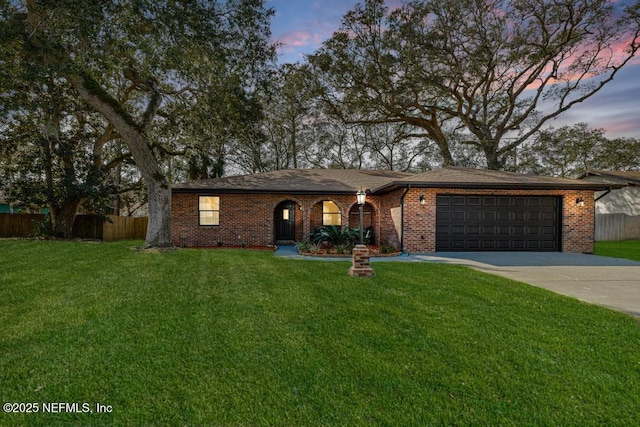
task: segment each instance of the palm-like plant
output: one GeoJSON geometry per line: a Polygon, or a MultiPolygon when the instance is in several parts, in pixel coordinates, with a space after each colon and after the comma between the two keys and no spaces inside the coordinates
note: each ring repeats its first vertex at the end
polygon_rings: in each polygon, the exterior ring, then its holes
{"type": "Polygon", "coordinates": [[[331,246],[336,246],[340,245],[345,246],[354,246],[359,238],[359,228],[350,229],[347,225],[343,228],[333,225],[321,227],[313,236],[312,239],[316,244],[320,244],[326,242],[331,246]]]}

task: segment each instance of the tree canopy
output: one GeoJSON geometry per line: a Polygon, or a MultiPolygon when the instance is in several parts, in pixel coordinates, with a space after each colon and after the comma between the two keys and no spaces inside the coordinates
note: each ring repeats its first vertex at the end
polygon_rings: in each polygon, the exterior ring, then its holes
{"type": "MultiPolygon", "coordinates": [[[[275,53],[270,41],[269,19],[272,12],[264,7],[262,0],[194,1],[147,0],[129,1],[92,0],[79,2],[63,0],[14,2],[3,0],[0,4],[0,22],[2,37],[0,66],[2,116],[10,118],[14,109],[26,108],[19,98],[32,96],[35,88],[43,88],[52,81],[65,86],[93,111],[100,114],[120,140],[125,143],[144,179],[148,191],[149,219],[146,242],[148,246],[171,246],[169,226],[170,194],[161,157],[177,149],[184,154],[186,145],[194,141],[202,143],[201,128],[180,125],[190,121],[175,114],[190,117],[192,123],[202,118],[202,112],[221,119],[210,123],[236,123],[246,109],[242,101],[251,99],[253,91],[261,84],[275,53]],[[179,126],[161,126],[172,121],[179,126]]],[[[219,130],[209,125],[210,138],[219,130]]],[[[35,109],[46,111],[48,106],[43,103],[35,109]]]]}
{"type": "Polygon", "coordinates": [[[640,140],[631,138],[617,138],[611,139],[605,138],[605,129],[590,129],[586,123],[579,123],[572,126],[563,126],[557,129],[553,128],[544,129],[528,142],[523,145],[517,158],[515,167],[521,171],[536,174],[576,178],[589,170],[616,170],[620,171],[640,169],[640,140]]]}
{"type": "Polygon", "coordinates": [[[511,151],[536,133],[549,121],[601,90],[638,51],[640,40],[639,2],[624,6],[604,0],[510,0],[410,1],[392,12],[385,7],[383,0],[367,0],[346,14],[341,27],[309,60],[317,77],[317,89],[329,112],[350,123],[405,123],[420,131],[437,145],[445,166],[457,163],[451,152],[451,136],[482,153],[487,168],[502,169],[511,151]],[[544,112],[539,111],[544,101],[544,112]]]}

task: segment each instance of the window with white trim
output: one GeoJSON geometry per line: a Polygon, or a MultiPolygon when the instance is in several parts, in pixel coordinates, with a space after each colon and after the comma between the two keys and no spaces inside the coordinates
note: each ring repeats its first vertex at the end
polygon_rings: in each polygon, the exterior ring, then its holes
{"type": "Polygon", "coordinates": [[[199,196],[199,225],[210,226],[214,226],[219,225],[220,197],[218,196],[199,196]]]}

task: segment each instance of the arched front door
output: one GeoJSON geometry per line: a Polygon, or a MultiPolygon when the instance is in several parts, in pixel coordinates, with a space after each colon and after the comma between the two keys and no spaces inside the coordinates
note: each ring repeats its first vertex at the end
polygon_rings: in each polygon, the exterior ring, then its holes
{"type": "Polygon", "coordinates": [[[281,203],[276,207],[275,216],[276,241],[295,241],[295,220],[296,206],[295,202],[290,201],[286,201],[281,203]]]}

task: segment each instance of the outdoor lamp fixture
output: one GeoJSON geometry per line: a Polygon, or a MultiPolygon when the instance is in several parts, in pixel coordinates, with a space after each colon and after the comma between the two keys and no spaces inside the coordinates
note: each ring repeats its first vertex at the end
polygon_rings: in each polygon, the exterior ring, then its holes
{"type": "Polygon", "coordinates": [[[366,196],[366,192],[361,188],[356,194],[357,198],[357,202],[359,206],[359,244],[363,246],[363,207],[365,203],[366,196]]]}
{"type": "Polygon", "coordinates": [[[421,194],[419,200],[421,205],[425,205],[426,203],[426,199],[424,195],[425,194],[421,194]]]}
{"type": "Polygon", "coordinates": [[[361,206],[365,204],[366,194],[366,193],[362,188],[356,193],[357,199],[357,200],[358,205],[362,205],[361,206]]]}
{"type": "Polygon", "coordinates": [[[585,203],[583,198],[582,197],[578,197],[576,200],[576,205],[581,206],[585,206],[585,203]]]}

